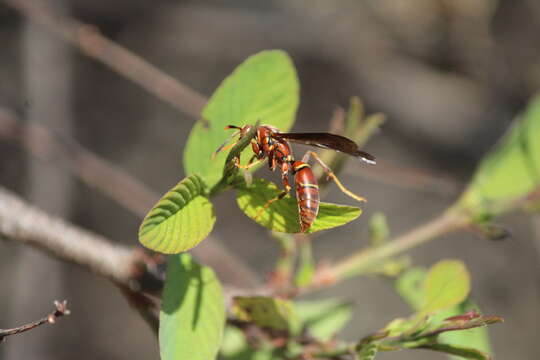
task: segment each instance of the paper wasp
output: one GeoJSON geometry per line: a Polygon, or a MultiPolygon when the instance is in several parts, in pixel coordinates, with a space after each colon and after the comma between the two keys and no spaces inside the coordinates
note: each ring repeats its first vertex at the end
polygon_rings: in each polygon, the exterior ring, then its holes
{"type": "MultiPolygon", "coordinates": [[[[261,125],[256,127],[255,135],[251,142],[252,149],[254,154],[246,165],[240,165],[239,156],[235,160],[236,167],[247,169],[267,159],[270,170],[280,169],[284,191],[275,198],[268,201],[263,208],[264,210],[274,202],[281,199],[292,190],[288,177],[290,171],[294,176],[297,202],[298,206],[301,232],[306,232],[317,217],[319,206],[319,190],[316,178],[308,162],[311,156],[321,165],[328,177],[335,181],[339,188],[347,195],[359,201],[367,201],[362,197],[356,195],[344,187],[334,173],[319,157],[314,151],[307,151],[301,161],[295,161],[289,142],[292,142],[339,151],[360,159],[368,164],[375,164],[375,157],[368,153],[360,150],[355,142],[343,136],[327,133],[281,133],[277,128],[267,125],[261,125]]],[[[240,135],[239,139],[243,137],[254,128],[252,124],[241,127],[230,125],[224,129],[234,129],[238,130],[232,137],[240,135]]],[[[216,150],[215,154],[235,145],[225,146],[226,142],[216,150]]]]}

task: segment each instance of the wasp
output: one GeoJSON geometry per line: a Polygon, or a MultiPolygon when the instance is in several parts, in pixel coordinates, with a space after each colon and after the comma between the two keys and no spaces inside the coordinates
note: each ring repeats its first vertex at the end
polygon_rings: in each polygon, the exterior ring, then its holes
{"type": "MultiPolygon", "coordinates": [[[[316,178],[309,164],[311,156],[321,165],[328,177],[332,179],[345,194],[359,201],[366,201],[365,198],[359,196],[346,189],[333,172],[319,157],[314,151],[307,151],[300,162],[294,159],[290,142],[298,143],[342,152],[357,158],[369,164],[375,164],[375,157],[370,154],[359,149],[355,142],[345,137],[329,133],[283,133],[273,126],[267,125],[258,125],[250,145],[254,154],[246,165],[241,165],[239,156],[235,158],[235,165],[240,168],[247,169],[267,160],[270,171],[279,169],[281,173],[281,178],[284,189],[279,195],[265,204],[259,215],[274,202],[284,198],[292,189],[289,180],[289,174],[293,173],[299,214],[300,228],[301,232],[306,232],[310,227],[316,218],[319,210],[319,189],[316,178]]],[[[253,125],[246,125],[242,127],[230,125],[224,129],[234,129],[238,130],[230,138],[240,135],[239,139],[243,138],[253,129],[253,125]]],[[[234,146],[235,142],[225,147],[227,141],[218,148],[214,154],[234,146]]]]}

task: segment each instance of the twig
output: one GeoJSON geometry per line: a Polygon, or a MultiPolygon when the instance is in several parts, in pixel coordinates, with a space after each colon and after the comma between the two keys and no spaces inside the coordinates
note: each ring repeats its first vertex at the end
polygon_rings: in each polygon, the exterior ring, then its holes
{"type": "Polygon", "coordinates": [[[123,47],[101,35],[98,29],[93,26],[82,23],[78,21],[53,12],[47,5],[45,1],[21,0],[5,0],[6,3],[33,21],[44,26],[87,55],[99,61],[140,86],[155,96],[168,103],[177,109],[193,117],[198,119],[206,101],[205,97],[176,79],[166,74],[140,57],[123,47]]]}
{"type": "Polygon", "coordinates": [[[7,336],[16,335],[33,329],[44,324],[54,324],[57,319],[65,315],[69,315],[71,313],[67,308],[67,301],[65,300],[61,302],[55,300],[54,303],[56,310],[45,317],[41,319],[18,327],[10,329],[0,329],[0,344],[4,341],[7,336]]]}

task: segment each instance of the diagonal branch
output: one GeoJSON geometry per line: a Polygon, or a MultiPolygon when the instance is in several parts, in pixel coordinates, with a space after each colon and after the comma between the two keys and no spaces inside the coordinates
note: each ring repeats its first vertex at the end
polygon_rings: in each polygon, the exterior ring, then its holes
{"type": "Polygon", "coordinates": [[[140,86],[155,96],[194,118],[198,119],[206,101],[205,97],[176,79],[164,73],[160,70],[132,52],[102,35],[97,28],[53,12],[47,5],[45,1],[21,0],[3,0],[9,5],[33,21],[44,26],[88,56],[104,64],[140,86]]]}

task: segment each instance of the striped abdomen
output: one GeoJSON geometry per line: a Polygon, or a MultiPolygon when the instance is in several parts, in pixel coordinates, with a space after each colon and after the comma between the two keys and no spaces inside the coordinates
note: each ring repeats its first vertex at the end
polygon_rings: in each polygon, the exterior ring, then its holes
{"type": "Polygon", "coordinates": [[[296,195],[298,206],[301,232],[306,232],[314,221],[316,219],[319,207],[319,191],[316,179],[309,165],[300,161],[295,161],[293,164],[293,171],[295,175],[296,195]]]}

